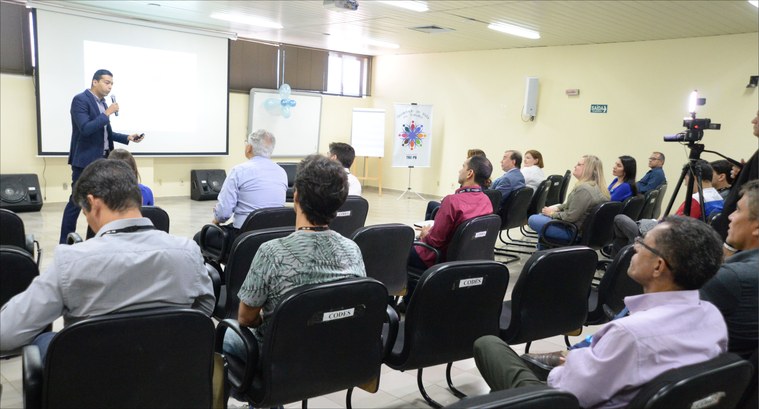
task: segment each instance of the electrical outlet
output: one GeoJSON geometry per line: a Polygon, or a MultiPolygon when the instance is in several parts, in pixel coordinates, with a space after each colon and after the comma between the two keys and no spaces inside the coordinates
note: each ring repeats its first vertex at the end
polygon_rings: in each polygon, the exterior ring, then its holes
{"type": "Polygon", "coordinates": [[[158,179],[157,182],[160,187],[162,184],[162,179],[158,179]]]}
{"type": "Polygon", "coordinates": [[[180,181],[180,186],[184,186],[184,180],[182,179],[180,179],[179,183],[180,181]]]}
{"type": "Polygon", "coordinates": [[[68,184],[65,182],[62,183],[62,188],[63,190],[67,190],[68,188],[68,184]]]}

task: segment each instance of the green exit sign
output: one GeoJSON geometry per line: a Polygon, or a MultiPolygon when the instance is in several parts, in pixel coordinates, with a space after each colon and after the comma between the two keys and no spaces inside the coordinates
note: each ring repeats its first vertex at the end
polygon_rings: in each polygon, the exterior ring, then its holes
{"type": "Polygon", "coordinates": [[[606,104],[592,104],[590,108],[590,112],[593,113],[604,113],[604,114],[608,112],[608,105],[606,104]]]}

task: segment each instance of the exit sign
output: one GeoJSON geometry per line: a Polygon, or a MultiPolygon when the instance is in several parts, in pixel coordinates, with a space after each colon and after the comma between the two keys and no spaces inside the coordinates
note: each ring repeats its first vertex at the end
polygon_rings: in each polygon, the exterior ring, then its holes
{"type": "Polygon", "coordinates": [[[608,105],[606,104],[592,104],[590,108],[590,112],[593,113],[604,113],[604,114],[608,112],[608,105]]]}

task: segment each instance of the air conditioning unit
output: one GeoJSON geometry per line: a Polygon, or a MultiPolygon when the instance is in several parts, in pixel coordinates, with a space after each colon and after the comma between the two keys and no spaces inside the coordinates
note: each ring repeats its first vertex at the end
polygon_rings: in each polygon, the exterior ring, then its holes
{"type": "Polygon", "coordinates": [[[345,11],[349,10],[354,11],[358,9],[358,0],[323,0],[323,4],[325,8],[336,11],[345,11]]]}

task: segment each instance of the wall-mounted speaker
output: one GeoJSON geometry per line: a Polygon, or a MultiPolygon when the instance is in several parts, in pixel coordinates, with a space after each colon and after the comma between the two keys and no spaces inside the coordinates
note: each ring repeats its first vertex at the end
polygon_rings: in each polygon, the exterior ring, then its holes
{"type": "Polygon", "coordinates": [[[191,199],[199,201],[210,200],[216,200],[224,182],[226,177],[225,171],[221,169],[203,169],[199,170],[191,170],[191,199]]]}
{"type": "Polygon", "coordinates": [[[4,208],[17,212],[23,212],[38,211],[42,208],[43,202],[37,174],[9,174],[7,175],[0,175],[0,208],[4,208]]]}
{"type": "Polygon", "coordinates": [[[525,91],[524,104],[522,114],[522,116],[529,117],[532,121],[536,115],[537,109],[538,89],[539,85],[537,77],[527,77],[526,80],[525,91]]]}

